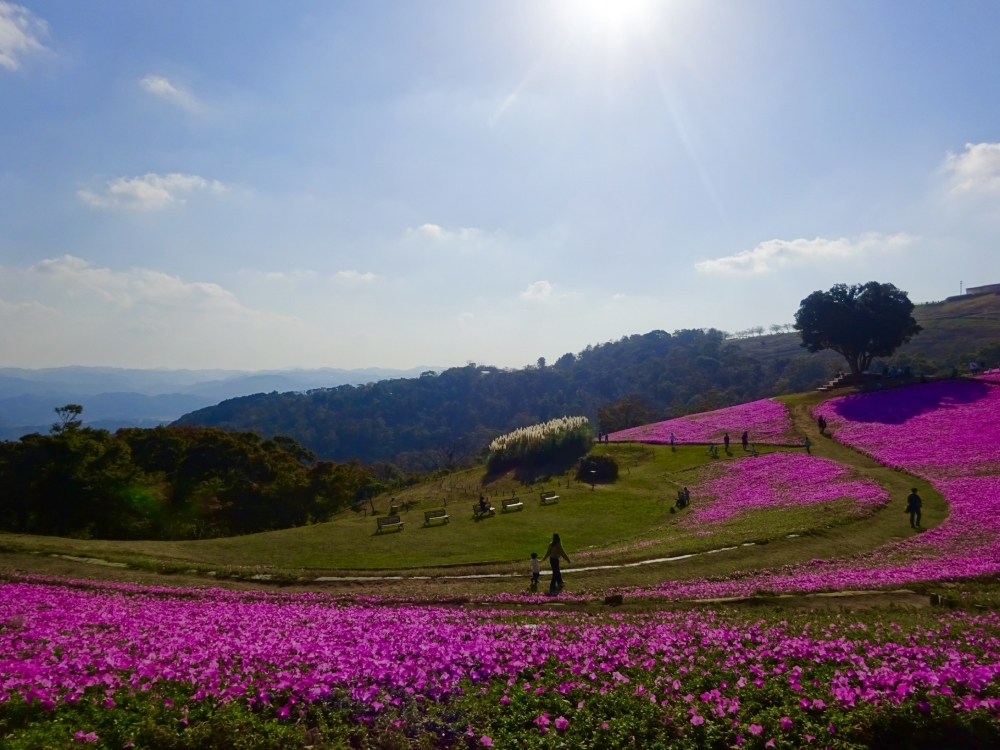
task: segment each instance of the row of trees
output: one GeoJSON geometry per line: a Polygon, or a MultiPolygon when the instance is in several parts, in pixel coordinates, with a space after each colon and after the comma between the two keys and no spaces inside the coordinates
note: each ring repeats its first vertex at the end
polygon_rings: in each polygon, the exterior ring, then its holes
{"type": "Polygon", "coordinates": [[[295,526],[328,519],[333,514],[404,480],[403,474],[386,467],[363,467],[357,462],[314,461],[315,455],[287,436],[264,439],[252,431],[230,432],[214,428],[192,427],[119,430],[116,434],[80,425],[80,406],[68,405],[57,410],[61,421],[47,434],[34,434],[0,444],[0,528],[8,531],[120,539],[181,539],[223,536],[295,526]]]}
{"type": "Polygon", "coordinates": [[[727,334],[727,338],[738,339],[744,339],[762,336],[766,333],[773,335],[790,332],[795,326],[790,323],[784,324],[772,324],[766,328],[760,325],[747,328],[742,330],[727,334]]]}

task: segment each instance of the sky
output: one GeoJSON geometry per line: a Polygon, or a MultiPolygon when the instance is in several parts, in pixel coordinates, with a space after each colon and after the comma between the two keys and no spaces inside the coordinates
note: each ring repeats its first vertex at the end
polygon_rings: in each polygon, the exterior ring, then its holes
{"type": "Polygon", "coordinates": [[[729,331],[791,321],[802,297],[837,283],[892,282],[918,302],[940,300],[968,286],[1000,282],[1000,4],[992,2],[696,2],[636,0],[321,2],[0,2],[0,366],[43,367],[74,365],[187,368],[381,367],[450,366],[470,362],[515,367],[647,330],[714,327],[729,331]]]}

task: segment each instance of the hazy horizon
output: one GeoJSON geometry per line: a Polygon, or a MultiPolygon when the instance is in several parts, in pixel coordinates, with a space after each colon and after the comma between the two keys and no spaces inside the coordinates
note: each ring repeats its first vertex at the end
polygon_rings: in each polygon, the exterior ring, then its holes
{"type": "Polygon", "coordinates": [[[0,340],[0,366],[31,369],[76,366],[179,370],[413,369],[416,362],[452,366],[471,361],[512,368],[648,330],[714,327],[729,331],[790,321],[801,298],[839,282],[890,281],[917,302],[941,300],[965,287],[1000,282],[1000,101],[988,94],[1000,73],[1000,7],[994,3],[722,1],[711,4],[633,0],[259,4],[183,1],[161,4],[0,2],[0,340]]]}

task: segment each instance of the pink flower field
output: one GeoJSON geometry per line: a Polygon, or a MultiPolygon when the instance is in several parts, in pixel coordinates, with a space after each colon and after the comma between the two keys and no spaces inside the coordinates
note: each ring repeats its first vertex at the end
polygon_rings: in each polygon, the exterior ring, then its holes
{"type": "Polygon", "coordinates": [[[727,431],[732,441],[738,444],[743,431],[749,432],[749,440],[753,443],[781,445],[799,445],[803,441],[795,434],[789,413],[784,404],[770,399],[769,398],[712,411],[695,414],[612,433],[608,438],[612,441],[624,442],[629,441],[662,444],[668,444],[672,432],[677,443],[696,443],[721,442],[727,431]]]}
{"type": "Polygon", "coordinates": [[[949,516],[939,527],[863,556],[791,566],[779,571],[763,571],[721,581],[688,581],[666,584],[659,592],[677,598],[751,595],[760,591],[782,592],[896,586],[914,582],[979,576],[1000,572],[1000,387],[974,380],[953,380],[829,399],[814,409],[814,416],[824,415],[837,439],[886,465],[908,471],[928,479],[949,503],[949,516]]]}
{"type": "Polygon", "coordinates": [[[843,498],[854,500],[861,509],[877,507],[889,501],[888,493],[871,479],[851,479],[851,468],[830,460],[800,453],[779,453],[749,457],[710,466],[703,471],[711,477],[692,485],[700,500],[692,505],[692,519],[698,522],[719,522],[748,511],[813,504],[843,498]]]}
{"type": "Polygon", "coordinates": [[[98,695],[108,709],[124,694],[162,691],[171,683],[187,686],[190,701],[245,701],[282,719],[295,719],[296,705],[342,697],[364,718],[417,700],[444,701],[472,690],[486,694],[499,707],[551,693],[562,714],[562,731],[585,719],[589,700],[613,692],[647,701],[666,721],[697,725],[709,720],[732,734],[758,695],[772,706],[776,692],[787,691],[789,707],[770,718],[770,731],[827,727],[834,714],[862,704],[891,707],[935,700],[949,710],[998,712],[1000,705],[991,688],[1000,671],[1000,616],[950,615],[905,634],[896,625],[871,627],[839,618],[800,626],[699,610],[598,618],[583,614],[535,613],[530,622],[501,611],[450,609],[423,606],[385,607],[343,604],[321,595],[273,595],[212,590],[164,592],[135,586],[77,587],[8,582],[0,587],[0,705],[18,696],[50,710],[98,695]],[[978,634],[972,639],[960,632],[969,627],[978,634]]]}

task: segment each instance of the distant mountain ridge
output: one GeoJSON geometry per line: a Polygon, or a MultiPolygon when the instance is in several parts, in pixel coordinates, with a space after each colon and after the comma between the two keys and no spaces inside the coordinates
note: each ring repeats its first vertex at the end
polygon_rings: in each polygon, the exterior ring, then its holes
{"type": "Polygon", "coordinates": [[[22,368],[0,368],[0,439],[12,439],[31,432],[47,431],[54,418],[53,409],[67,403],[80,403],[84,408],[84,423],[108,429],[136,426],[148,427],[172,422],[184,414],[225,400],[260,392],[295,392],[349,384],[361,384],[387,378],[416,376],[430,368],[423,366],[405,370],[366,368],[352,370],[332,368],[260,371],[256,372],[229,370],[172,370],[87,367],[68,367],[33,370],[22,368]]]}

